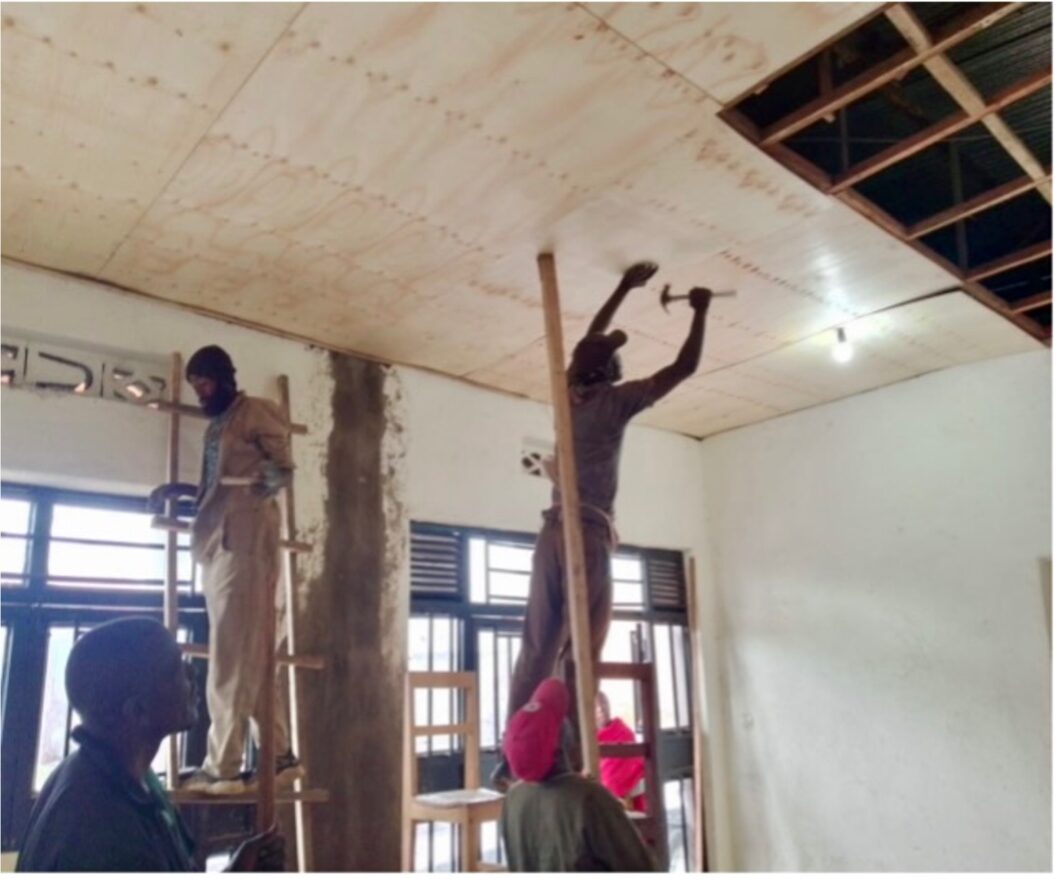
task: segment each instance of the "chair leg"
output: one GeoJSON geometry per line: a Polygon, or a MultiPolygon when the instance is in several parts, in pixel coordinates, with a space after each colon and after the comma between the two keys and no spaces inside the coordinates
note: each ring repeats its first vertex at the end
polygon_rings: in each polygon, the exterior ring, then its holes
{"type": "Polygon", "coordinates": [[[403,822],[401,848],[401,868],[402,872],[409,873],[413,872],[415,867],[415,850],[416,830],[417,822],[412,819],[407,819],[403,822]]]}
{"type": "Polygon", "coordinates": [[[461,871],[466,872],[477,872],[479,860],[478,856],[479,844],[478,823],[469,815],[461,825],[461,871]]]}

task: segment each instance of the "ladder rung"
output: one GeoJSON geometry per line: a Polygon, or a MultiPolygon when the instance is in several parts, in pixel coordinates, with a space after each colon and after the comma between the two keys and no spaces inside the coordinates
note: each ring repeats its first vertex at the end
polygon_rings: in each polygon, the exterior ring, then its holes
{"type": "Polygon", "coordinates": [[[466,689],[476,686],[476,676],[474,672],[408,672],[407,679],[411,689],[442,689],[457,688],[466,689]]]}
{"type": "Polygon", "coordinates": [[[598,675],[599,679],[620,680],[630,679],[635,680],[650,680],[653,667],[651,663],[601,663],[598,668],[598,675]]]}
{"type": "Polygon", "coordinates": [[[455,734],[470,735],[473,731],[473,726],[469,723],[460,723],[456,724],[423,726],[416,726],[411,730],[414,737],[450,734],[455,734]]]}
{"type": "MultiPolygon", "coordinates": [[[[276,661],[280,664],[310,669],[321,670],[325,668],[325,661],[323,657],[315,655],[297,654],[277,654],[276,661]]],[[[208,645],[202,644],[182,643],[180,647],[184,655],[197,658],[209,659],[208,645]]]]}
{"type": "MultiPolygon", "coordinates": [[[[151,521],[151,527],[155,529],[182,533],[190,531],[190,525],[187,521],[159,516],[154,516],[151,521]]],[[[290,540],[280,540],[281,549],[294,553],[307,553],[312,551],[313,545],[307,542],[290,540]]]]}
{"type": "MultiPolygon", "coordinates": [[[[171,800],[176,804],[213,805],[255,804],[259,801],[257,791],[250,791],[246,793],[213,795],[198,791],[177,790],[166,791],[171,800]]],[[[327,790],[319,789],[311,789],[306,791],[276,790],[276,799],[277,803],[294,803],[298,802],[315,803],[329,802],[329,794],[327,790]]]]}
{"type": "Polygon", "coordinates": [[[647,743],[640,743],[612,744],[599,744],[599,752],[601,757],[616,758],[641,757],[650,758],[650,750],[647,743]]]}
{"type": "MultiPolygon", "coordinates": [[[[146,408],[156,411],[168,413],[175,412],[185,416],[203,418],[208,417],[200,407],[188,404],[173,403],[165,400],[156,400],[142,405],[146,408]]],[[[306,435],[308,431],[305,424],[293,423],[289,425],[291,434],[300,435],[306,435]]]]}

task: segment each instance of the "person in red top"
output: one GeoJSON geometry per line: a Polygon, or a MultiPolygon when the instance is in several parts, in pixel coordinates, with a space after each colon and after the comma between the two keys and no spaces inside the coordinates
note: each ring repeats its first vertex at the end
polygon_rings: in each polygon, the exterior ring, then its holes
{"type": "MultiPolygon", "coordinates": [[[[645,763],[642,757],[602,757],[599,762],[600,781],[614,796],[634,811],[644,812],[646,808],[644,792],[645,763]]],[[[600,744],[630,744],[636,741],[634,733],[620,717],[612,717],[608,697],[601,690],[596,697],[596,711],[597,737],[600,744]]]]}

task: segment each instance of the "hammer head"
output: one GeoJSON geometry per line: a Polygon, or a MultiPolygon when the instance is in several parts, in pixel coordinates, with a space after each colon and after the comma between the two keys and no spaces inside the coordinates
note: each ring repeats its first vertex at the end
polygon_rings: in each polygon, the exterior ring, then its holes
{"type": "Polygon", "coordinates": [[[660,296],[660,303],[664,310],[668,313],[668,305],[673,298],[670,293],[670,285],[666,284],[663,289],[660,296]]]}

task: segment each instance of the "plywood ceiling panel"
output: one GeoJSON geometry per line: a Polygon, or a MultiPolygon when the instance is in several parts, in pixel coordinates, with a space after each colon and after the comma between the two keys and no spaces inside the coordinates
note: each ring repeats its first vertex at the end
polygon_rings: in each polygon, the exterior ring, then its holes
{"type": "Polygon", "coordinates": [[[214,119],[300,8],[298,4],[18,4],[3,4],[2,80],[4,160],[3,253],[52,266],[91,273],[97,272],[181,164],[214,119]]]}
{"type": "Polygon", "coordinates": [[[881,3],[802,2],[786,3],[658,3],[588,3],[585,7],[620,33],[704,89],[715,100],[725,104],[818,47],[822,33],[836,34],[860,21],[877,10],[881,3]]]}
{"type": "Polygon", "coordinates": [[[960,329],[976,356],[995,356],[1015,345],[1006,322],[983,310],[951,314],[953,326],[889,323],[858,364],[842,371],[808,341],[824,330],[951,284],[950,275],[759,153],[717,117],[723,100],[870,11],[865,4],[779,4],[768,12],[749,4],[590,6],[572,4],[163,5],[134,6],[18,4],[4,29],[4,254],[39,264],[78,271],[177,302],[344,350],[436,370],[542,401],[549,395],[535,254],[546,247],[557,253],[568,343],[573,345],[628,263],[648,257],[663,265],[653,284],[632,294],[615,321],[632,337],[624,354],[627,376],[648,375],[674,358],[689,326],[685,302],[662,311],[657,295],[665,282],[678,294],[697,284],[740,291],[713,305],[702,374],[644,417],[651,424],[698,435],[756,421],[949,364],[955,356],[909,340],[960,329]]]}

